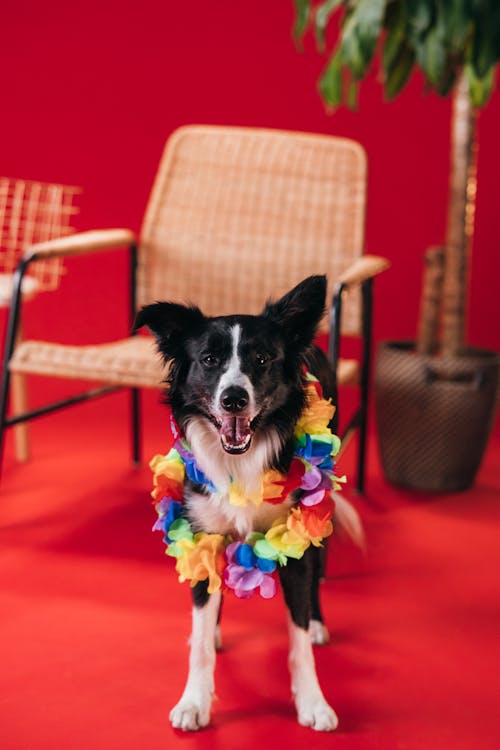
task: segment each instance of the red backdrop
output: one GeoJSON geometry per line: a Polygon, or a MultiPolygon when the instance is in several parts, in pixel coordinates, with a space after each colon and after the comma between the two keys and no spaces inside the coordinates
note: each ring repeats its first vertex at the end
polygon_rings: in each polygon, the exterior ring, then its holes
{"type": "MultiPolygon", "coordinates": [[[[126,225],[138,229],[165,138],[178,125],[195,122],[277,127],[338,134],[358,139],[367,150],[370,167],[367,250],[390,257],[393,269],[380,279],[375,333],[377,338],[413,337],[416,326],[423,250],[444,239],[449,158],[450,102],[425,93],[421,77],[417,74],[395,102],[386,103],[375,73],[363,86],[358,111],[327,114],[316,92],[316,81],[324,63],[308,38],[304,54],[298,54],[292,41],[293,0],[256,0],[246,3],[223,0],[214,3],[149,0],[131,4],[108,0],[34,2],[11,0],[2,5],[0,29],[1,111],[0,172],[13,176],[66,182],[84,187],[78,229],[126,225]]],[[[46,295],[32,305],[27,322],[28,334],[47,336],[56,327],[62,340],[102,340],[125,331],[125,265],[119,255],[107,254],[96,275],[95,258],[73,261],[59,297],[46,295]],[[63,305],[79,309],[79,314],[59,316],[63,305]]],[[[479,184],[472,268],[469,338],[473,344],[500,349],[498,254],[495,250],[500,228],[497,188],[500,157],[496,142],[500,131],[500,96],[498,89],[479,121],[479,184]]]]}

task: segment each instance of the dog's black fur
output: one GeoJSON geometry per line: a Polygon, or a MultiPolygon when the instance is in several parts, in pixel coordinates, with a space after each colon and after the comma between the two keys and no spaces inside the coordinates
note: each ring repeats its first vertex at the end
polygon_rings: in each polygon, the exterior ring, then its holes
{"type": "MultiPolygon", "coordinates": [[[[273,434],[273,450],[268,451],[267,465],[258,466],[259,472],[273,467],[284,473],[288,471],[294,452],[294,428],[305,405],[304,378],[305,367],[319,378],[326,399],[335,395],[335,378],[326,357],[312,342],[325,309],[326,281],[325,276],[312,276],[305,280],[276,302],[268,302],[259,316],[237,315],[208,318],[196,307],[167,302],[159,302],[141,309],[135,327],[147,326],[156,338],[159,352],[170,366],[166,399],[182,432],[186,434],[194,423],[204,425],[203,429],[214,434],[220,432],[220,455],[228,454],[234,462],[246,462],[252,454],[253,444],[265,441],[268,434],[273,434]],[[234,384],[223,379],[237,353],[238,381],[234,384]],[[246,389],[241,387],[242,382],[249,384],[246,389]]],[[[278,570],[284,596],[294,624],[302,629],[308,629],[311,618],[322,623],[318,590],[320,567],[318,548],[311,546],[300,560],[291,559],[278,570]]],[[[185,511],[195,531],[233,533],[229,519],[224,529],[204,528],[203,514],[193,512],[191,502],[186,502],[185,511]]],[[[194,607],[201,608],[208,602],[207,582],[202,581],[193,588],[194,607]]],[[[186,480],[186,497],[198,499],[209,494],[207,489],[186,480]]]]}

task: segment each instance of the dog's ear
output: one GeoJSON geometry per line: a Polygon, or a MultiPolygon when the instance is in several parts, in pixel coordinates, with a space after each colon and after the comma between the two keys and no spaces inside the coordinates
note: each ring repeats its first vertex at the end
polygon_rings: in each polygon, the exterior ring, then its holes
{"type": "Polygon", "coordinates": [[[180,351],[186,338],[201,329],[205,320],[204,316],[198,307],[185,306],[180,304],[167,302],[156,302],[141,309],[136,318],[134,326],[135,331],[145,325],[156,338],[159,350],[167,360],[176,356],[180,351]]]}
{"type": "Polygon", "coordinates": [[[325,310],[327,284],[326,275],[315,275],[307,278],[276,302],[267,303],[263,311],[263,316],[278,324],[284,329],[287,340],[296,346],[302,352],[311,345],[317,329],[325,310]]]}

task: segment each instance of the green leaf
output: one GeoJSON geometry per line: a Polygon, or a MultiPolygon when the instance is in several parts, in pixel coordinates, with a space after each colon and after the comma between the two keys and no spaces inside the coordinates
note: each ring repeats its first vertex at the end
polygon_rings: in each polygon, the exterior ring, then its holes
{"type": "Polygon", "coordinates": [[[468,0],[448,0],[442,6],[443,21],[445,30],[446,45],[451,54],[458,57],[462,62],[467,39],[470,34],[473,27],[468,0]]]}
{"type": "Polygon", "coordinates": [[[347,64],[353,76],[357,79],[363,78],[373,57],[384,19],[386,0],[359,0],[350,5],[350,10],[346,15],[341,38],[341,44],[343,61],[347,64]]]}
{"type": "Polygon", "coordinates": [[[388,99],[393,99],[400,92],[407,82],[409,78],[415,62],[415,54],[413,49],[404,43],[399,49],[397,57],[393,60],[391,65],[385,72],[385,92],[388,99]]]}
{"type": "Polygon", "coordinates": [[[473,106],[478,107],[484,106],[487,102],[493,90],[495,65],[491,66],[484,76],[478,77],[473,66],[468,63],[465,68],[469,86],[469,93],[473,106]]]}
{"type": "Polygon", "coordinates": [[[438,24],[431,27],[416,50],[417,58],[420,65],[428,82],[439,90],[440,84],[447,68],[447,53],[444,41],[443,27],[438,24]]]}
{"type": "Polygon", "coordinates": [[[345,62],[354,77],[358,79],[362,79],[366,71],[366,64],[362,52],[361,46],[356,31],[356,19],[353,13],[349,17],[346,21],[345,27],[343,31],[340,44],[342,56],[342,60],[345,62]]]}
{"type": "Polygon", "coordinates": [[[409,30],[410,36],[414,39],[422,38],[427,32],[432,22],[434,13],[435,2],[432,0],[407,0],[406,4],[408,12],[409,22],[409,30]]]}
{"type": "Polygon", "coordinates": [[[321,95],[324,101],[328,106],[335,107],[339,106],[342,101],[342,93],[343,85],[342,72],[341,49],[337,48],[332,55],[325,70],[320,79],[319,85],[321,95]]]}
{"type": "Polygon", "coordinates": [[[382,55],[383,68],[387,79],[390,69],[398,57],[403,47],[408,46],[407,36],[408,26],[408,17],[406,3],[399,1],[390,5],[387,12],[385,22],[385,26],[387,33],[384,43],[382,55]]]}
{"type": "Polygon", "coordinates": [[[472,63],[477,77],[482,78],[487,73],[498,58],[499,54],[499,50],[495,50],[493,44],[493,28],[488,17],[483,14],[479,14],[475,21],[472,42],[472,63]]]}
{"type": "Polygon", "coordinates": [[[325,46],[325,33],[330,19],[334,12],[338,9],[340,5],[344,4],[346,0],[324,0],[316,9],[314,25],[314,29],[317,45],[320,50],[324,52],[325,46]]]}
{"type": "Polygon", "coordinates": [[[356,31],[365,59],[369,62],[373,56],[378,39],[381,31],[385,13],[386,0],[359,0],[356,5],[355,15],[356,17],[356,31]]]}
{"type": "Polygon", "coordinates": [[[293,28],[293,35],[296,43],[299,43],[304,35],[308,25],[310,14],[310,0],[294,0],[295,8],[295,20],[293,28]]]}
{"type": "MultiPolygon", "coordinates": [[[[350,79],[347,88],[347,105],[349,109],[354,110],[358,109],[358,102],[359,84],[357,81],[350,79]]],[[[334,452],[338,452],[338,450],[334,452]]]]}

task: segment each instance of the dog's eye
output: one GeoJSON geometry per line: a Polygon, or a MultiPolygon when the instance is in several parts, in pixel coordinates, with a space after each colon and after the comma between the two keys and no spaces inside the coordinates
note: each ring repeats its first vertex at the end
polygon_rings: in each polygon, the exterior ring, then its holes
{"type": "Polygon", "coordinates": [[[258,353],[260,354],[256,354],[255,359],[256,364],[262,367],[263,366],[267,364],[268,360],[268,359],[265,355],[258,353]]]}
{"type": "Polygon", "coordinates": [[[217,357],[211,354],[207,354],[209,355],[204,356],[202,360],[203,364],[207,367],[213,367],[217,365],[218,363],[217,357]]]}

